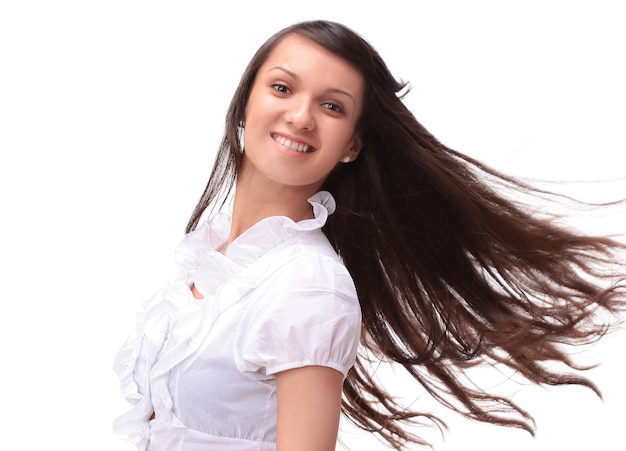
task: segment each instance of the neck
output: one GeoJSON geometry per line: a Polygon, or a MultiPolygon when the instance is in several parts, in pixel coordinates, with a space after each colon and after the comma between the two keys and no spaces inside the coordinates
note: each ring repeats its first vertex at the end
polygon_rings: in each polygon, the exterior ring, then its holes
{"type": "Polygon", "coordinates": [[[244,178],[237,181],[233,205],[231,231],[223,252],[225,252],[229,244],[251,227],[263,219],[274,216],[286,216],[295,222],[313,218],[313,210],[307,199],[318,190],[312,191],[310,187],[301,189],[292,187],[278,186],[272,183],[258,184],[244,178]]]}

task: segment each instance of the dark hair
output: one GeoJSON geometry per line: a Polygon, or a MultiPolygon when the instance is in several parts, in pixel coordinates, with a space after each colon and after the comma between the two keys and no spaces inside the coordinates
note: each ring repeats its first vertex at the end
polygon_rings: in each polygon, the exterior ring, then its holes
{"type": "MultiPolygon", "coordinates": [[[[519,202],[513,202],[503,194],[514,192],[540,197],[549,194],[510,177],[443,145],[416,120],[400,99],[407,86],[394,78],[377,52],[352,30],[334,22],[314,21],[295,24],[276,33],[255,53],[237,88],[226,117],[226,129],[210,179],[186,229],[193,231],[206,208],[231,193],[241,162],[239,129],[256,72],[280,39],[291,33],[303,35],[353,64],[363,75],[366,83],[363,110],[357,126],[365,146],[354,163],[337,165],[322,187],[334,195],[338,209],[328,220],[324,230],[354,279],[363,313],[362,344],[369,355],[399,363],[439,402],[471,419],[534,431],[532,416],[505,396],[492,393],[467,382],[466,375],[473,366],[494,364],[508,367],[534,383],[551,385],[580,384],[599,392],[569,357],[566,346],[596,341],[607,331],[614,316],[600,317],[603,312],[615,313],[622,309],[625,293],[623,274],[617,278],[607,267],[625,246],[610,238],[586,236],[563,227],[547,216],[540,216],[519,202]],[[563,363],[569,371],[554,370],[547,362],[563,363]]],[[[403,426],[423,418],[442,424],[431,414],[414,411],[399,403],[374,379],[367,356],[361,353],[344,384],[344,411],[356,425],[377,433],[396,449],[410,442],[425,444],[423,440],[403,426]]]]}

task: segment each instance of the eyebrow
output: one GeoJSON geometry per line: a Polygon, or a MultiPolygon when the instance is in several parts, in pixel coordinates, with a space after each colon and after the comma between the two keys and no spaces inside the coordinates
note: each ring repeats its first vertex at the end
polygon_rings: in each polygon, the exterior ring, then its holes
{"type": "MultiPolygon", "coordinates": [[[[266,72],[270,72],[274,70],[279,70],[284,72],[296,80],[296,81],[301,82],[301,77],[297,74],[281,66],[275,66],[271,68],[266,72]]],[[[353,95],[348,92],[338,88],[331,87],[326,90],[326,92],[331,93],[343,94],[349,97],[356,106],[356,101],[353,95]]]]}

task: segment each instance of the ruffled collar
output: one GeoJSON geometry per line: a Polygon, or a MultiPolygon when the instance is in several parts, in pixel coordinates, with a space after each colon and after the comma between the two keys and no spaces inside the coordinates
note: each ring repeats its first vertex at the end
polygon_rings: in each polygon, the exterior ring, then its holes
{"type": "Polygon", "coordinates": [[[308,199],[313,208],[314,218],[296,222],[285,216],[274,216],[265,218],[258,222],[243,233],[231,243],[225,257],[217,251],[228,238],[231,226],[232,216],[226,213],[220,213],[209,219],[195,230],[187,234],[176,250],[176,262],[187,271],[195,269],[210,255],[218,254],[233,263],[244,266],[248,265],[270,250],[287,241],[300,233],[321,230],[328,218],[335,210],[336,204],[332,195],[326,191],[320,191],[308,199]]]}

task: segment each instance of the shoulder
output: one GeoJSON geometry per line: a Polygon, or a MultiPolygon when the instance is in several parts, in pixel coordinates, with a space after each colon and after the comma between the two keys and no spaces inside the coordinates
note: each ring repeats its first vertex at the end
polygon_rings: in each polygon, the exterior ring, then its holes
{"type": "Polygon", "coordinates": [[[346,375],[349,368],[353,365],[361,332],[361,311],[353,281],[344,265],[334,252],[319,251],[317,247],[312,248],[304,241],[285,249],[279,264],[272,265],[264,279],[251,294],[246,309],[239,322],[237,332],[238,363],[241,370],[249,374],[267,375],[293,368],[312,365],[331,367],[346,375]]]}
{"type": "Polygon", "coordinates": [[[300,234],[288,243],[275,250],[270,257],[271,262],[266,283],[270,283],[276,288],[283,290],[295,289],[302,291],[308,289],[325,290],[337,290],[346,292],[356,297],[354,284],[347,269],[338,255],[321,230],[318,230],[300,234]]]}
{"type": "Polygon", "coordinates": [[[278,317],[293,314],[307,314],[316,315],[325,311],[333,311],[335,315],[343,314],[360,316],[360,308],[354,283],[349,272],[322,232],[311,231],[305,234],[299,234],[297,238],[273,250],[257,262],[253,271],[256,278],[255,289],[250,292],[251,300],[248,314],[251,318],[268,315],[278,317]]]}

